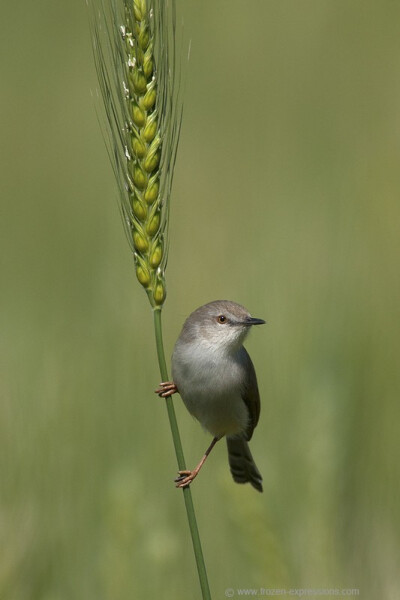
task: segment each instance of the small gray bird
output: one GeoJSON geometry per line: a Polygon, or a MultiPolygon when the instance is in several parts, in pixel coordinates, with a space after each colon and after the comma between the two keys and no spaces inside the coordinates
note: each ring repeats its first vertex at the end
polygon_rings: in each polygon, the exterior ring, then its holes
{"type": "Polygon", "coordinates": [[[260,399],[255,371],[251,359],[242,344],[252,326],[266,323],[261,319],[253,318],[243,306],[230,301],[221,300],[209,303],[195,310],[186,320],[180,335],[175,345],[172,358],[172,382],[162,382],[156,392],[163,398],[179,392],[187,409],[213,436],[213,440],[197,467],[192,471],[179,471],[179,476],[175,481],[177,487],[183,488],[190,484],[197,475],[216,442],[226,435],[230,468],[234,481],[238,483],[249,483],[262,493],[262,477],[255,464],[248,445],[259,419],[260,409],[260,399]]]}

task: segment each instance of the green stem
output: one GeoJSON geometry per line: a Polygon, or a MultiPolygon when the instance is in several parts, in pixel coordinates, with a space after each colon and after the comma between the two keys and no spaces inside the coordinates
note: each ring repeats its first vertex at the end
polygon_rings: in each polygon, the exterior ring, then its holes
{"type": "MultiPolygon", "coordinates": [[[[183,493],[195,557],[202,594],[203,600],[211,600],[211,596],[208,581],[198,528],[195,513],[190,487],[183,488],[183,493]]],[[[179,470],[184,470],[186,469],[184,456],[172,398],[171,396],[166,398],[166,403],[172,436],[179,470]]],[[[168,381],[168,375],[163,344],[161,317],[161,307],[154,309],[154,325],[159,367],[162,381],[168,381]]]]}

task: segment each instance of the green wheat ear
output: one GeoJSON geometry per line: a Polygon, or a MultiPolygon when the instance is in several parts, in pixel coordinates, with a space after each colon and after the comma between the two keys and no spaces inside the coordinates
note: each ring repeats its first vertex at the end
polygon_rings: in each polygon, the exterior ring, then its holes
{"type": "Polygon", "coordinates": [[[162,308],[166,295],[165,273],[168,245],[167,237],[170,195],[182,112],[179,90],[179,76],[175,68],[175,17],[174,4],[163,0],[112,0],[108,3],[101,2],[93,20],[93,41],[95,61],[106,115],[106,135],[108,149],[118,184],[123,218],[129,242],[134,256],[137,279],[147,292],[151,305],[155,308],[162,308]]]}

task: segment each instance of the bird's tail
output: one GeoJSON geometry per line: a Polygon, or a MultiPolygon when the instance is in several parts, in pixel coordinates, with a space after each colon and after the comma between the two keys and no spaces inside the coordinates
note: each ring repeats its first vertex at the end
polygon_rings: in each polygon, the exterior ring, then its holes
{"type": "Polygon", "coordinates": [[[252,457],[247,441],[241,436],[226,437],[228,452],[229,463],[232,476],[235,482],[240,483],[250,482],[254,488],[261,492],[263,491],[262,484],[262,477],[252,457]]]}

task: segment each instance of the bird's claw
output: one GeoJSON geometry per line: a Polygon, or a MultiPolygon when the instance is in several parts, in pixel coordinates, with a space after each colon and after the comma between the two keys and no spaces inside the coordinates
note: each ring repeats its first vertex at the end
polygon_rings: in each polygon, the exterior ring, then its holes
{"type": "Polygon", "coordinates": [[[160,397],[165,398],[170,396],[178,391],[177,388],[176,384],[173,382],[161,382],[158,387],[155,391],[155,393],[159,395],[160,397]]]}
{"type": "Polygon", "coordinates": [[[178,471],[179,475],[178,477],[174,479],[177,488],[184,488],[189,486],[190,484],[195,478],[196,477],[198,472],[196,470],[192,471],[188,470],[184,470],[182,471],[178,471]]]}

